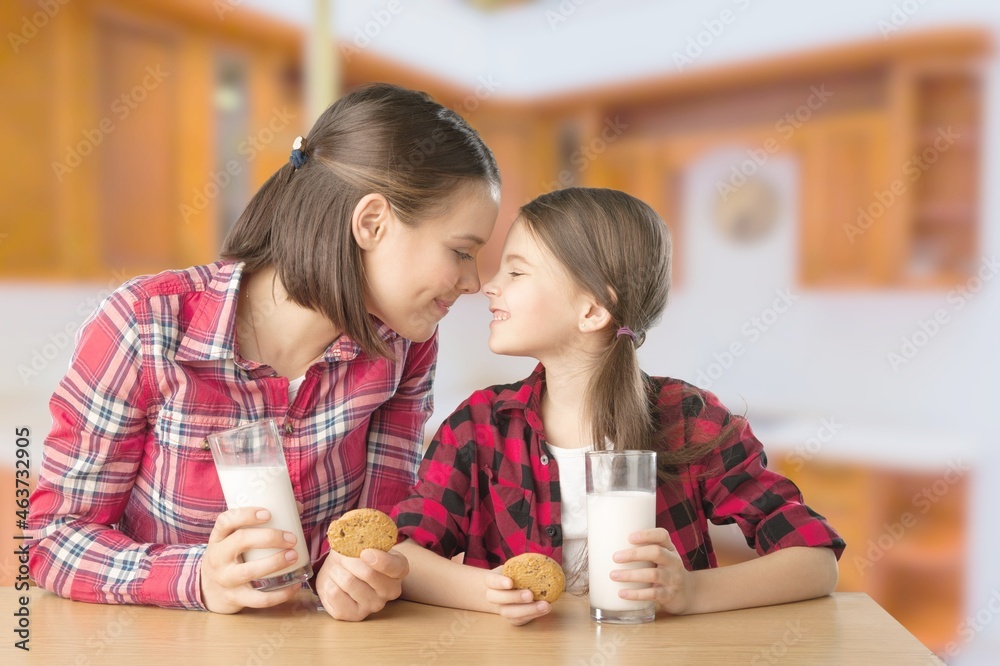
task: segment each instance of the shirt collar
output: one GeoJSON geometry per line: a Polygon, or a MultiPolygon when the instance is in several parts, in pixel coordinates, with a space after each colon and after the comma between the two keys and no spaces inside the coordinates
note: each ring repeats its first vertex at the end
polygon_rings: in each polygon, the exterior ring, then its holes
{"type": "MultiPolygon", "coordinates": [[[[235,359],[236,327],[236,312],[244,266],[244,262],[218,262],[212,266],[215,270],[211,278],[204,287],[204,295],[200,300],[180,341],[175,357],[176,361],[205,361],[235,359]]],[[[328,346],[323,357],[325,361],[330,362],[354,360],[361,351],[360,345],[346,334],[342,334],[328,346]]],[[[379,337],[390,344],[399,339],[399,335],[378,318],[372,317],[379,337]]]]}
{"type": "Polygon", "coordinates": [[[523,411],[528,424],[539,433],[543,432],[543,427],[541,419],[541,394],[545,381],[545,368],[540,362],[527,378],[519,382],[505,386],[500,389],[498,397],[494,402],[494,413],[515,410],[523,411]]]}

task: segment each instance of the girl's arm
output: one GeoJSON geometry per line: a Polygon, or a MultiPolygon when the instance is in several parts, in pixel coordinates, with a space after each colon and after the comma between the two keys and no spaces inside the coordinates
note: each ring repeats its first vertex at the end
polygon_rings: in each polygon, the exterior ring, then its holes
{"type": "Polygon", "coordinates": [[[496,570],[488,570],[459,563],[439,555],[410,540],[405,540],[394,547],[409,560],[410,572],[403,581],[402,598],[432,605],[499,614],[515,625],[521,625],[549,612],[551,606],[547,601],[532,602],[532,592],[525,590],[513,590],[513,581],[496,570]]]}
{"type": "Polygon", "coordinates": [[[637,547],[617,552],[615,556],[617,562],[645,561],[655,563],[655,568],[620,570],[612,573],[612,578],[621,581],[650,583],[651,588],[621,591],[622,598],[637,600],[656,600],[657,610],[675,614],[696,614],[792,602],[831,594],[836,586],[838,578],[837,562],[833,549],[822,547],[791,547],[771,552],[756,559],[724,567],[689,572],[685,568],[665,529],[659,528],[633,533],[631,540],[637,547]]]}
{"type": "Polygon", "coordinates": [[[693,614],[786,603],[828,595],[834,591],[838,580],[837,560],[832,550],[824,547],[793,547],[772,552],[756,559],[728,566],[691,572],[693,584],[690,603],[685,613],[693,614]]]}

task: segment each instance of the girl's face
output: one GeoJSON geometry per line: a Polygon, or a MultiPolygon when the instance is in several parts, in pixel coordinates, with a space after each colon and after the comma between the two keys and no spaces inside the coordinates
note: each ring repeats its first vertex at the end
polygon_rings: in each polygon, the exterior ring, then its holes
{"type": "Polygon", "coordinates": [[[557,355],[563,355],[579,348],[582,316],[588,309],[590,299],[578,289],[558,260],[530,234],[522,221],[518,219],[513,224],[505,240],[498,273],[484,285],[483,291],[488,297],[493,320],[490,325],[489,347],[496,354],[533,357],[543,362],[557,355]]]}
{"type": "Polygon", "coordinates": [[[476,189],[460,199],[441,217],[424,221],[415,227],[406,227],[390,213],[379,241],[362,253],[368,288],[366,304],[368,310],[404,338],[417,342],[425,341],[431,337],[440,321],[460,295],[477,292],[480,287],[475,256],[489,238],[499,212],[499,205],[495,198],[476,189]]]}

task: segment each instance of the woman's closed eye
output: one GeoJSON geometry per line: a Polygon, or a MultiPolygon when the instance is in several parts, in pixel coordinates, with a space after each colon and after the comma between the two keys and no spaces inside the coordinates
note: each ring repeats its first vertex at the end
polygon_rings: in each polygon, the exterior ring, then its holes
{"type": "Polygon", "coordinates": [[[454,250],[457,256],[463,261],[469,261],[473,260],[472,255],[467,253],[460,250],[454,250]]]}

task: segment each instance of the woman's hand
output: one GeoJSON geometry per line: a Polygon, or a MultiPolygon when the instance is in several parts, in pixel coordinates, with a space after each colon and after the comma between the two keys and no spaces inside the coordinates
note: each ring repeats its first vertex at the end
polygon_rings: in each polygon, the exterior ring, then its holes
{"type": "Polygon", "coordinates": [[[262,525],[270,520],[270,512],[259,508],[240,508],[221,513],[215,523],[200,565],[200,580],[202,600],[208,610],[225,614],[235,613],[246,607],[257,608],[271,607],[289,601],[299,590],[298,585],[268,592],[252,589],[250,581],[267,577],[295,563],[298,556],[294,549],[296,537],[290,533],[270,528],[240,529],[262,525]],[[247,549],[276,548],[282,551],[262,559],[243,563],[240,557],[247,549]]]}
{"type": "Polygon", "coordinates": [[[324,609],[337,620],[359,621],[382,609],[387,602],[398,598],[402,590],[402,581],[409,572],[409,564],[405,556],[394,550],[387,552],[374,549],[365,549],[359,558],[346,557],[331,551],[317,576],[316,588],[324,609]]]}
{"type": "Polygon", "coordinates": [[[487,588],[486,600],[497,607],[497,613],[516,626],[520,626],[548,613],[551,608],[550,602],[545,601],[533,602],[533,593],[529,590],[513,590],[513,581],[508,577],[502,576],[502,566],[494,569],[486,576],[485,580],[487,588]]]}
{"type": "Polygon", "coordinates": [[[655,567],[636,569],[621,569],[610,572],[613,581],[637,583],[650,583],[650,588],[620,590],[619,595],[622,599],[637,600],[655,600],[657,610],[673,614],[683,614],[690,608],[693,597],[694,578],[685,568],[666,530],[661,528],[633,532],[628,540],[637,547],[618,551],[614,555],[614,561],[619,563],[640,562],[652,562],[655,567]]]}

